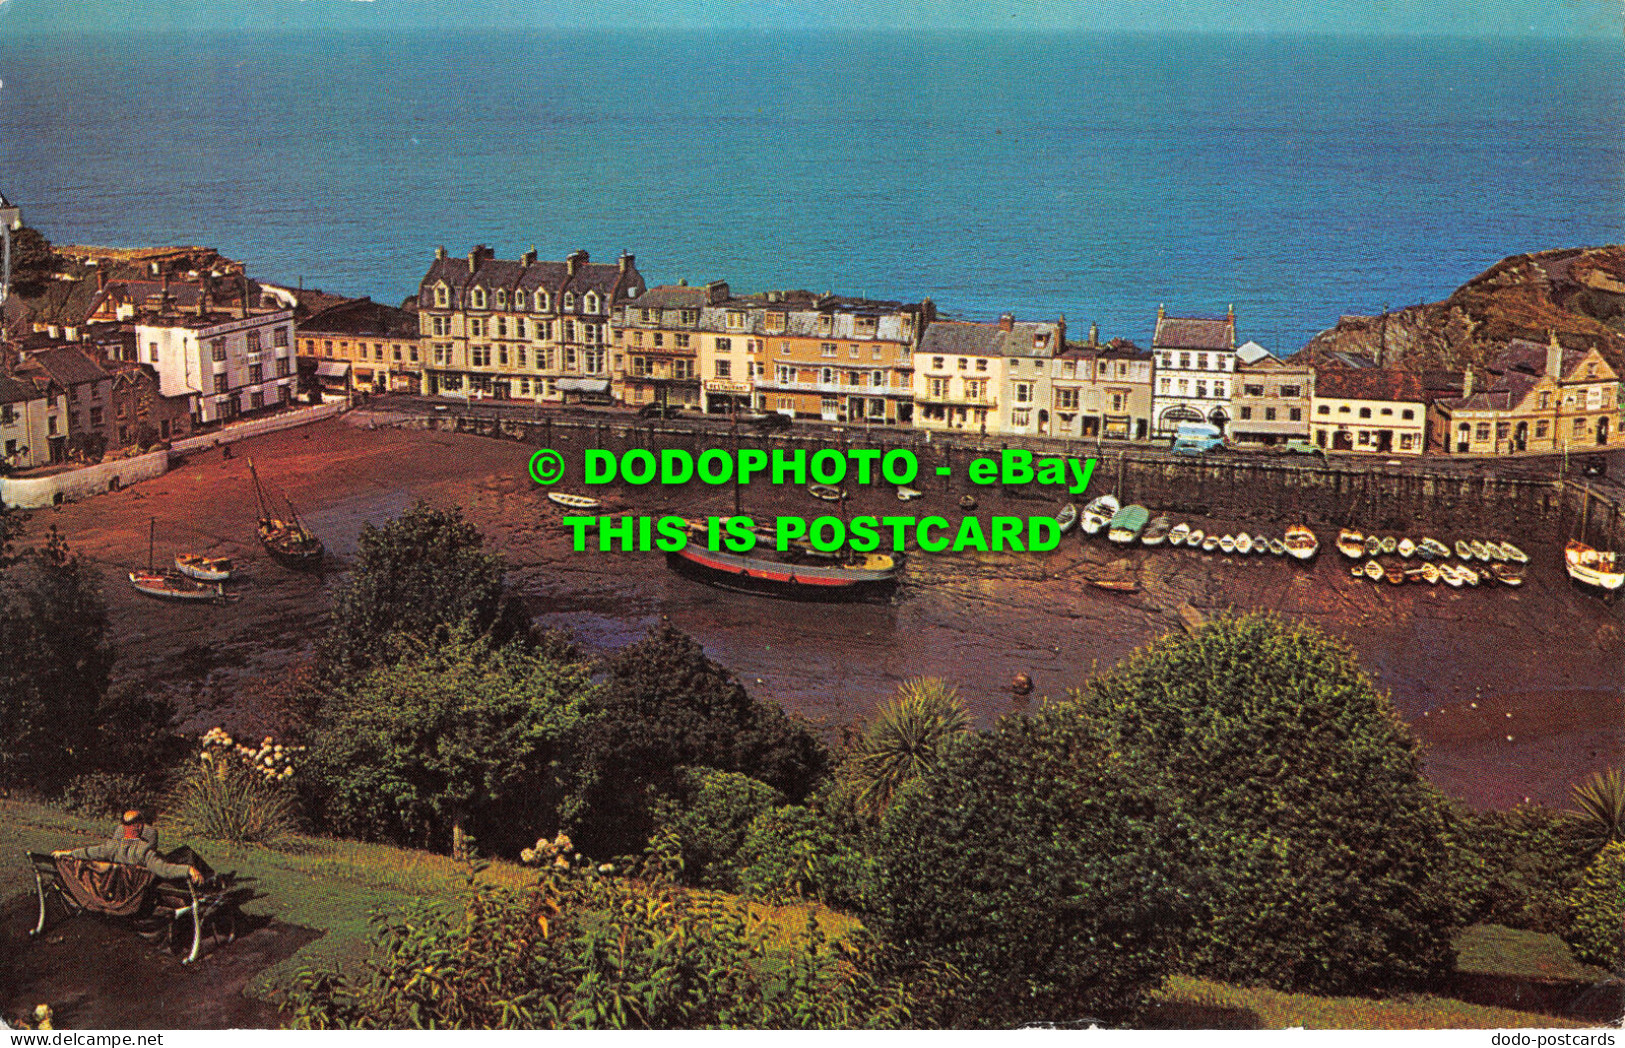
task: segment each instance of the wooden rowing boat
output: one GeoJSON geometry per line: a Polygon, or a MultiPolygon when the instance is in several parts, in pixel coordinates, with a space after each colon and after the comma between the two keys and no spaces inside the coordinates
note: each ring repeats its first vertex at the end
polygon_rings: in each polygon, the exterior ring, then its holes
{"type": "Polygon", "coordinates": [[[1491,564],[1490,571],[1495,579],[1503,584],[1514,587],[1521,586],[1524,580],[1523,571],[1518,567],[1501,563],[1491,564]]]}
{"type": "Polygon", "coordinates": [[[1412,558],[1417,551],[1417,546],[1415,542],[1408,537],[1401,538],[1397,544],[1397,551],[1401,557],[1408,559],[1412,558]]]}
{"type": "Polygon", "coordinates": [[[1509,542],[1504,541],[1500,544],[1508,561],[1521,565],[1527,564],[1530,559],[1527,554],[1518,547],[1509,542]]]}
{"type": "Polygon", "coordinates": [[[1172,527],[1167,536],[1169,546],[1182,546],[1186,544],[1187,540],[1192,533],[1189,523],[1181,522],[1172,527]]]}
{"type": "Polygon", "coordinates": [[[923,497],[923,491],[906,486],[899,486],[896,492],[897,500],[904,502],[912,501],[923,497]]]}
{"type": "Polygon", "coordinates": [[[1220,538],[1218,544],[1221,551],[1227,555],[1236,551],[1236,540],[1232,535],[1226,534],[1220,538]]]}
{"type": "Polygon", "coordinates": [[[1454,545],[1454,549],[1457,556],[1464,561],[1471,561],[1475,555],[1469,544],[1466,540],[1458,539],[1454,545]]]}
{"type": "Polygon", "coordinates": [[[1398,541],[1394,536],[1383,536],[1379,543],[1379,549],[1382,554],[1392,554],[1397,551],[1398,541]]]}
{"type": "Polygon", "coordinates": [[[1428,584],[1436,584],[1440,581],[1441,575],[1441,570],[1439,566],[1431,562],[1426,562],[1421,566],[1422,577],[1428,584]]]}
{"type": "Polygon", "coordinates": [[[128,574],[133,587],[142,594],[160,599],[182,601],[217,601],[224,597],[218,583],[211,585],[177,572],[133,571],[128,574]]]}
{"type": "Polygon", "coordinates": [[[1170,519],[1164,515],[1159,515],[1148,524],[1140,539],[1141,543],[1148,547],[1154,547],[1163,543],[1171,535],[1172,529],[1170,519]]]}
{"type": "Polygon", "coordinates": [[[602,504],[600,500],[592,497],[560,492],[548,492],[546,498],[557,505],[572,509],[592,509],[599,508],[602,504]]]}
{"type": "Polygon", "coordinates": [[[1602,551],[1577,540],[1570,540],[1565,547],[1565,567],[1572,580],[1610,594],[1617,593],[1625,584],[1625,574],[1617,553],[1602,551]]]}
{"type": "Polygon", "coordinates": [[[1084,534],[1093,536],[1105,529],[1112,518],[1121,508],[1119,501],[1112,495],[1103,495],[1089,502],[1082,511],[1080,518],[1080,525],[1084,534]]]}
{"type": "Polygon", "coordinates": [[[1234,548],[1237,553],[1245,555],[1251,553],[1253,546],[1251,536],[1244,532],[1237,536],[1234,542],[1234,548]]]}
{"type": "Polygon", "coordinates": [[[1289,555],[1301,561],[1309,561],[1317,554],[1319,546],[1318,539],[1312,530],[1305,525],[1299,525],[1289,527],[1283,539],[1289,555]]]}
{"type": "Polygon", "coordinates": [[[1063,535],[1067,533],[1077,525],[1079,513],[1078,507],[1074,504],[1068,503],[1059,511],[1055,514],[1055,520],[1059,529],[1059,533],[1063,535]]]}
{"type": "Polygon", "coordinates": [[[1269,551],[1272,555],[1283,556],[1288,552],[1282,539],[1278,538],[1270,538],[1267,543],[1269,551]]]}
{"type": "Polygon", "coordinates": [[[808,491],[813,497],[826,502],[840,502],[846,497],[845,492],[841,489],[833,486],[821,484],[809,485],[808,491]]]}
{"type": "Polygon", "coordinates": [[[233,564],[230,558],[222,557],[210,557],[194,553],[176,554],[174,559],[176,567],[182,574],[203,582],[223,582],[230,580],[233,570],[233,564]]]}
{"type": "Polygon", "coordinates": [[[1132,504],[1119,510],[1108,523],[1107,530],[1108,540],[1115,543],[1126,544],[1135,542],[1149,521],[1149,511],[1142,505],[1132,504]]]}
{"type": "Polygon", "coordinates": [[[1201,549],[1205,552],[1214,552],[1219,548],[1221,540],[1219,536],[1211,535],[1207,535],[1201,544],[1201,549]]]}
{"type": "Polygon", "coordinates": [[[1367,560],[1363,566],[1362,571],[1366,578],[1374,582],[1381,581],[1385,573],[1382,565],[1377,560],[1367,560]]]}
{"type": "Polygon", "coordinates": [[[1359,560],[1365,552],[1365,536],[1357,529],[1345,528],[1340,529],[1336,545],[1338,550],[1342,555],[1351,560],[1359,560]]]}
{"type": "Polygon", "coordinates": [[[1443,543],[1431,537],[1424,537],[1419,544],[1419,554],[1425,559],[1447,560],[1451,557],[1451,549],[1443,543]]]}

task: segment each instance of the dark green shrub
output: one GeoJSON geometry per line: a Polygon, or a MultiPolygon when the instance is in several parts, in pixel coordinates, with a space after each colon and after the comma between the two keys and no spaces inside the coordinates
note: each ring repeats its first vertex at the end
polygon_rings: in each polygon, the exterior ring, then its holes
{"type": "Polygon", "coordinates": [[[693,885],[729,891],[738,890],[736,859],[753,819],[783,802],[782,794],[765,784],[738,773],[699,768],[680,771],[677,795],[656,801],[654,815],[658,835],[663,835],[682,863],[684,881],[693,885]]]}
{"type": "Polygon", "coordinates": [[[1571,923],[1566,938],[1578,959],[1619,974],[1625,974],[1625,842],[1616,842],[1607,846],[1587,869],[1579,885],[1570,898],[1571,923]]]}
{"type": "Polygon", "coordinates": [[[131,775],[97,771],[74,776],[64,787],[57,803],[64,809],[75,814],[97,818],[117,816],[129,808],[142,806],[148,795],[143,781],[131,775]]]}
{"type": "Polygon", "coordinates": [[[658,798],[676,793],[679,768],[700,766],[741,773],[767,784],[797,803],[828,773],[828,753],[808,726],[791,718],[776,704],[755,701],[733,675],[706,656],[697,641],[666,625],[644,639],[617,652],[606,661],[602,691],[594,698],[595,719],[583,734],[578,758],[579,774],[567,816],[571,835],[587,854],[603,858],[640,852],[655,830],[653,811],[658,798]]]}
{"type": "Polygon", "coordinates": [[[1509,811],[1476,811],[1460,803],[1452,805],[1449,836],[1452,849],[1453,894],[1459,902],[1464,923],[1491,923],[1542,932],[1562,933],[1568,925],[1569,898],[1596,849],[1586,832],[1569,814],[1538,806],[1522,806],[1509,811]]]}
{"type": "Polygon", "coordinates": [[[1126,778],[1178,806],[1195,832],[1189,874],[1201,882],[1197,920],[1187,941],[1186,969],[1206,977],[1320,994],[1362,993],[1423,985],[1453,971],[1452,939],[1460,921],[1452,890],[1446,806],[1421,774],[1418,742],[1344,646],[1313,628],[1264,615],[1217,618],[1194,635],[1166,635],[1083,687],[1064,716],[1083,719],[1126,778]]]}
{"type": "Polygon", "coordinates": [[[747,828],[735,857],[736,883],[740,891],[776,902],[803,897],[846,909],[864,909],[873,895],[877,863],[839,835],[832,824],[821,812],[805,806],[787,805],[760,812],[747,828]]]}

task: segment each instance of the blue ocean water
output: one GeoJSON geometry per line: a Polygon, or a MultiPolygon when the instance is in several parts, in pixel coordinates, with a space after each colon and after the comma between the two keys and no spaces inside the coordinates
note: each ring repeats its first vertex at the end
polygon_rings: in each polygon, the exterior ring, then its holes
{"type": "Polygon", "coordinates": [[[1287,353],[1342,315],[1438,298],[1508,253],[1625,240],[1625,49],[1620,41],[1165,35],[422,32],[10,35],[0,38],[0,186],[49,237],[66,243],[206,243],[249,263],[255,276],[396,301],[413,290],[438,243],[459,254],[482,241],[511,256],[534,244],[548,258],[585,246],[598,259],[631,249],[650,282],[725,278],[738,290],[795,287],[936,301],[950,315],[1052,317],[1146,342],[1157,307],[1218,314],[1234,302],[1241,335],[1287,353]]]}

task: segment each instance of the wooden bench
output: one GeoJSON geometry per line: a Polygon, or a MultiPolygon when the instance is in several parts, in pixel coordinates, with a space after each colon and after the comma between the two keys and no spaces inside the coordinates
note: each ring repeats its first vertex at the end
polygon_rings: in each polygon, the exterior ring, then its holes
{"type": "Polygon", "coordinates": [[[190,944],[182,963],[187,965],[199,958],[205,937],[232,943],[238,930],[241,903],[253,896],[252,889],[238,884],[234,874],[217,875],[201,886],[193,884],[188,878],[162,879],[143,867],[56,857],[46,853],[27,852],[27,858],[33,869],[38,897],[38,919],[29,937],[37,937],[47,930],[50,897],[55,897],[69,918],[84,911],[131,922],[140,931],[167,935],[172,948],[179,932],[183,946],[189,932],[190,944]],[[68,880],[74,873],[65,871],[89,871],[71,885],[68,880]]]}

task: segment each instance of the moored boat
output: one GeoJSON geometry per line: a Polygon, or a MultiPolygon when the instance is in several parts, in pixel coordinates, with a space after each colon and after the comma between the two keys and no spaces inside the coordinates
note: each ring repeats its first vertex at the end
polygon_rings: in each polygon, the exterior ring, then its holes
{"type": "Polygon", "coordinates": [[[273,558],[285,566],[293,568],[310,568],[318,564],[324,553],[323,543],[303,524],[289,502],[290,519],[284,520],[274,515],[251,458],[249,467],[257,498],[259,513],[256,529],[259,542],[273,558]]]}
{"type": "Polygon", "coordinates": [[[1379,544],[1381,554],[1392,554],[1397,551],[1398,541],[1395,537],[1390,535],[1382,537],[1379,544]]]}
{"type": "Polygon", "coordinates": [[[1119,510],[1110,520],[1107,527],[1107,538],[1114,543],[1131,543],[1135,541],[1146,526],[1149,519],[1149,511],[1142,505],[1132,504],[1119,510]]]}
{"type": "Polygon", "coordinates": [[[1451,551],[1447,545],[1431,537],[1424,537],[1421,541],[1419,547],[1419,553],[1425,558],[1444,560],[1451,558],[1451,551]]]}
{"type": "Polygon", "coordinates": [[[160,599],[186,601],[215,601],[220,599],[222,594],[218,583],[210,585],[191,577],[174,572],[132,571],[129,575],[130,582],[138,592],[160,599]]]}
{"type": "Polygon", "coordinates": [[[1457,556],[1464,561],[1471,561],[1475,555],[1469,544],[1466,540],[1458,539],[1454,544],[1454,549],[1457,556]]]}
{"type": "Polygon", "coordinates": [[[1337,543],[1337,549],[1345,557],[1352,560],[1359,560],[1365,553],[1365,537],[1358,529],[1342,528],[1339,532],[1337,543]]]}
{"type": "Polygon", "coordinates": [[[1484,540],[1483,544],[1491,560],[1495,562],[1505,562],[1508,558],[1503,546],[1498,542],[1491,540],[1484,540]]]}
{"type": "Polygon", "coordinates": [[[566,508],[573,509],[590,509],[599,508],[602,504],[599,499],[587,496],[561,492],[553,492],[549,491],[546,496],[549,501],[566,508]]]}
{"type": "Polygon", "coordinates": [[[177,570],[189,577],[206,582],[223,582],[230,580],[233,570],[233,564],[230,558],[222,557],[211,557],[194,553],[176,554],[174,559],[177,570]]]}
{"type": "Polygon", "coordinates": [[[1384,572],[1387,583],[1396,585],[1403,584],[1407,578],[1405,569],[1401,563],[1392,562],[1384,566],[1384,572]]]}
{"type": "Polygon", "coordinates": [[[1220,543],[1220,537],[1215,535],[1208,535],[1203,540],[1201,544],[1201,549],[1205,552],[1213,552],[1219,549],[1220,543]]]}
{"type": "Polygon", "coordinates": [[[1247,533],[1243,532],[1236,537],[1234,543],[1235,552],[1244,555],[1250,554],[1252,550],[1252,537],[1247,533]]]}
{"type": "Polygon", "coordinates": [[[830,485],[820,484],[813,484],[808,487],[809,494],[820,500],[830,502],[840,502],[847,496],[842,489],[830,485]]]}
{"type": "Polygon", "coordinates": [[[1185,544],[1192,531],[1188,523],[1180,522],[1172,527],[1168,534],[1167,541],[1170,546],[1181,546],[1185,544]]]}
{"type": "Polygon", "coordinates": [[[1467,585],[1477,587],[1482,580],[1480,573],[1475,569],[1462,564],[1457,569],[1458,573],[1467,585]]]}
{"type": "Polygon", "coordinates": [[[1399,540],[1397,544],[1397,551],[1401,557],[1408,559],[1412,558],[1418,549],[1416,543],[1407,536],[1399,540]]]}
{"type": "Polygon", "coordinates": [[[1220,551],[1227,554],[1235,552],[1236,547],[1234,535],[1226,534],[1220,537],[1218,544],[1220,551]]]}
{"type": "Polygon", "coordinates": [[[1318,551],[1319,545],[1318,539],[1312,530],[1306,526],[1300,524],[1288,528],[1284,537],[1284,542],[1289,554],[1300,561],[1307,561],[1313,558],[1318,551]]]}
{"type": "Polygon", "coordinates": [[[1254,555],[1266,554],[1268,551],[1268,540],[1266,536],[1255,533],[1252,537],[1252,551],[1254,555]]]}
{"type": "Polygon", "coordinates": [[[1267,543],[1269,551],[1272,555],[1283,556],[1287,553],[1287,549],[1283,540],[1279,538],[1270,538],[1267,543]]]}
{"type": "Polygon", "coordinates": [[[1055,515],[1055,520],[1058,526],[1060,534],[1064,535],[1077,525],[1079,510],[1075,504],[1067,503],[1055,515]]]}
{"type": "Polygon", "coordinates": [[[1375,557],[1381,553],[1381,538],[1373,534],[1365,537],[1364,544],[1364,551],[1367,557],[1375,557]]]}
{"type": "Polygon", "coordinates": [[[906,502],[912,501],[923,497],[923,492],[917,489],[906,486],[899,486],[896,491],[896,495],[899,501],[906,502]]]}
{"type": "Polygon", "coordinates": [[[1164,515],[1160,515],[1150,521],[1140,539],[1142,544],[1148,547],[1153,547],[1161,544],[1171,536],[1172,527],[1170,519],[1164,515]]]}
{"type": "Polygon", "coordinates": [[[1565,567],[1571,579],[1610,594],[1618,592],[1625,583],[1625,565],[1621,565],[1618,554],[1599,550],[1577,540],[1570,540],[1565,547],[1565,567]]]}
{"type": "Polygon", "coordinates": [[[1362,571],[1366,578],[1374,582],[1381,581],[1384,577],[1385,573],[1382,564],[1375,560],[1367,560],[1363,566],[1362,571]]]}
{"type": "Polygon", "coordinates": [[[1499,563],[1491,565],[1490,572],[1500,582],[1506,585],[1515,587],[1523,585],[1524,577],[1522,569],[1512,565],[1499,563]]]}
{"type": "Polygon", "coordinates": [[[1441,569],[1437,564],[1430,562],[1425,562],[1422,566],[1421,570],[1423,580],[1430,584],[1436,584],[1440,581],[1441,575],[1441,569]]]}
{"type": "Polygon", "coordinates": [[[1121,508],[1119,501],[1113,495],[1102,495],[1089,503],[1082,511],[1079,524],[1086,535],[1097,535],[1121,508]]]}
{"type": "Polygon", "coordinates": [[[958,501],[959,507],[964,510],[968,511],[976,509],[978,505],[978,501],[972,494],[964,494],[958,501]]]}
{"type": "Polygon", "coordinates": [[[1509,542],[1503,541],[1501,545],[1507,560],[1513,563],[1521,565],[1527,564],[1530,561],[1528,555],[1518,547],[1509,542]]]}
{"type": "Polygon", "coordinates": [[[1479,561],[1487,563],[1493,559],[1493,555],[1484,542],[1475,539],[1468,541],[1468,545],[1473,554],[1479,561]]]}
{"type": "Polygon", "coordinates": [[[791,542],[783,552],[776,550],[771,533],[763,534],[756,548],[746,553],[707,549],[707,522],[688,520],[688,542],[683,549],[666,553],[668,567],[719,588],[798,600],[825,601],[849,600],[887,594],[896,587],[900,558],[878,553],[859,554],[848,551],[821,552],[804,542],[791,542]]]}

